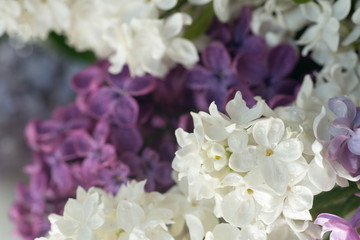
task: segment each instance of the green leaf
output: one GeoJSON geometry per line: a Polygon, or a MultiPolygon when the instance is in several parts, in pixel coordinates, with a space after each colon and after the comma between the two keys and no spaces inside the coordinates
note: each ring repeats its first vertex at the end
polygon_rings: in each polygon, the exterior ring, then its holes
{"type": "Polygon", "coordinates": [[[294,0],[292,1],[298,4],[304,4],[309,2],[313,0],[294,0]]]}
{"type": "Polygon", "coordinates": [[[198,17],[195,20],[192,25],[189,26],[186,31],[184,35],[184,37],[190,40],[193,40],[204,34],[209,27],[212,21],[214,16],[214,12],[213,8],[212,3],[208,3],[198,17]]]}

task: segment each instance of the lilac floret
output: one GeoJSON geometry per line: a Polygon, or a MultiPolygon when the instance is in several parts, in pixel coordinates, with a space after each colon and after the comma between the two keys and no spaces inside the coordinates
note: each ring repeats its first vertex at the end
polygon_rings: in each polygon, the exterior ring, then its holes
{"type": "Polygon", "coordinates": [[[356,107],[354,103],[349,99],[343,96],[336,96],[338,97],[331,98],[328,103],[330,109],[337,117],[331,124],[330,130],[330,134],[332,138],[328,143],[327,152],[327,156],[330,161],[338,161],[349,173],[355,177],[360,174],[360,123],[360,111],[356,107]]]}

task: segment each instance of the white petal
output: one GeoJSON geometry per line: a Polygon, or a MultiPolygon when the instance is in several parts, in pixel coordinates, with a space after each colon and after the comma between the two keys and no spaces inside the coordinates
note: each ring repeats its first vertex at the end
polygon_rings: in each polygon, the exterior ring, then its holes
{"type": "Polygon", "coordinates": [[[241,227],[246,225],[250,223],[254,219],[255,215],[255,204],[253,198],[247,197],[243,195],[240,191],[233,191],[225,196],[223,200],[221,208],[222,208],[223,216],[224,219],[231,224],[237,227],[241,227]]]}
{"type": "Polygon", "coordinates": [[[262,163],[261,168],[262,175],[264,179],[266,184],[274,190],[277,194],[282,195],[286,192],[287,187],[288,183],[288,175],[286,167],[280,162],[274,159],[269,158],[271,159],[267,159],[262,163]]]}
{"type": "Polygon", "coordinates": [[[238,237],[240,233],[240,230],[237,228],[229,224],[223,223],[216,225],[213,231],[214,240],[222,240],[220,239],[234,240],[239,239],[238,237]]]}
{"type": "Polygon", "coordinates": [[[284,134],[285,128],[283,121],[279,119],[273,118],[268,118],[270,119],[261,120],[256,123],[252,129],[253,133],[254,140],[260,145],[268,148],[273,149],[276,145],[282,138],[284,134]]]}
{"type": "Polygon", "coordinates": [[[284,208],[283,213],[286,218],[288,218],[298,220],[312,220],[312,217],[309,211],[308,210],[302,211],[297,211],[291,208],[284,208]]]}
{"type": "Polygon", "coordinates": [[[189,0],[190,3],[196,5],[203,5],[208,3],[212,0],[189,0]]]}
{"type": "Polygon", "coordinates": [[[92,239],[93,234],[90,228],[85,225],[84,225],[80,227],[76,234],[75,240],[76,239],[92,239]]]}
{"type": "Polygon", "coordinates": [[[210,126],[205,128],[205,133],[206,135],[210,140],[219,141],[225,140],[228,136],[229,134],[226,130],[224,126],[218,125],[212,125],[210,126]]]}
{"type": "Polygon", "coordinates": [[[316,3],[312,2],[308,2],[310,3],[302,4],[300,6],[301,10],[304,16],[305,17],[309,20],[315,22],[317,22],[320,16],[322,15],[319,7],[316,3]]]}
{"type": "Polygon", "coordinates": [[[199,218],[195,216],[190,214],[186,214],[185,216],[185,220],[189,230],[190,236],[190,240],[202,240],[204,236],[204,231],[202,223],[199,218]]]}
{"type": "Polygon", "coordinates": [[[199,57],[197,51],[194,45],[191,41],[184,39],[180,38],[176,38],[171,41],[171,42],[168,49],[167,50],[167,55],[168,55],[170,59],[177,63],[180,63],[186,67],[190,67],[196,63],[197,61],[198,63],[199,57]]]}
{"type": "Polygon", "coordinates": [[[359,6],[353,14],[351,20],[356,24],[360,24],[360,7],[359,6]]]}
{"type": "Polygon", "coordinates": [[[322,190],[323,191],[329,191],[334,187],[336,179],[336,174],[332,167],[327,162],[327,160],[324,160],[323,163],[324,167],[320,167],[314,160],[310,163],[308,175],[311,182],[316,187],[322,190]]]}
{"type": "Polygon", "coordinates": [[[125,200],[120,200],[117,207],[117,219],[118,227],[125,230],[127,232],[132,232],[133,228],[140,225],[145,216],[144,210],[137,204],[136,203],[125,200]]]}
{"type": "Polygon", "coordinates": [[[229,159],[229,167],[234,170],[238,172],[247,172],[251,170],[258,165],[261,159],[260,153],[258,153],[256,149],[255,149],[250,146],[249,149],[246,150],[240,153],[235,153],[237,152],[232,153],[229,159]]]}
{"type": "MultiPolygon", "coordinates": [[[[348,46],[357,40],[360,36],[360,26],[355,26],[349,35],[343,40],[342,45],[344,46],[348,46]]],[[[359,14],[360,16],[360,12],[359,10],[359,14]]],[[[359,9],[360,11],[360,8],[359,9]]]]}
{"type": "Polygon", "coordinates": [[[280,142],[274,150],[274,152],[273,157],[282,161],[288,162],[297,160],[298,159],[302,156],[303,148],[303,144],[298,139],[292,138],[280,142]]]}
{"type": "Polygon", "coordinates": [[[230,134],[230,135],[228,138],[228,145],[231,150],[235,152],[242,152],[247,145],[248,143],[248,136],[246,132],[242,130],[240,131],[236,131],[230,134]]]}
{"type": "Polygon", "coordinates": [[[191,18],[188,14],[180,13],[175,13],[166,19],[164,26],[163,33],[164,34],[166,38],[171,38],[177,36],[182,31],[184,24],[191,24],[192,19],[191,18]]]}
{"type": "Polygon", "coordinates": [[[230,11],[229,0],[214,0],[213,2],[214,6],[214,10],[216,15],[221,22],[225,22],[229,20],[230,16],[230,11]]]}
{"type": "Polygon", "coordinates": [[[294,186],[289,193],[286,200],[285,199],[285,204],[289,207],[297,211],[302,211],[311,209],[313,202],[313,195],[311,191],[307,188],[302,186],[294,186]]]}
{"type": "Polygon", "coordinates": [[[156,3],[157,7],[163,10],[169,10],[174,7],[175,7],[175,6],[177,2],[177,0],[157,0],[156,3]]]}
{"type": "Polygon", "coordinates": [[[339,20],[343,20],[349,13],[351,8],[351,0],[337,0],[333,6],[333,16],[339,20]]]}
{"type": "Polygon", "coordinates": [[[229,115],[233,121],[235,121],[240,124],[246,124],[253,120],[258,118],[263,115],[264,111],[264,102],[262,101],[258,101],[257,104],[250,109],[246,106],[246,102],[242,99],[242,96],[240,91],[238,91],[235,95],[234,99],[230,100],[227,104],[226,106],[226,110],[229,115]]]}

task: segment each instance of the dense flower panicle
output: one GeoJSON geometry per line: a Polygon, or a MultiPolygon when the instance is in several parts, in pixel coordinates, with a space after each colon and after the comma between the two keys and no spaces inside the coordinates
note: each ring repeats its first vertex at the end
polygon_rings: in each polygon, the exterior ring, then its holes
{"type": "Polygon", "coordinates": [[[308,227],[311,216],[309,212],[313,202],[313,192],[306,184],[305,180],[309,166],[309,161],[304,154],[304,144],[301,138],[301,128],[292,125],[280,119],[260,98],[254,107],[249,109],[239,93],[226,106],[228,117],[218,111],[214,103],[210,104],[209,114],[202,112],[192,115],[194,122],[194,133],[188,133],[179,128],[176,132],[177,139],[181,148],[176,153],[172,166],[178,173],[179,179],[187,179],[190,197],[197,200],[206,199],[211,199],[215,200],[214,214],[234,227],[241,227],[243,234],[249,230],[248,236],[256,232],[264,239],[271,236],[271,226],[275,227],[282,218],[286,223],[281,227],[288,228],[293,232],[293,239],[310,239],[310,235],[304,232],[308,227]],[[302,227],[295,225],[296,220],[302,222],[302,227]]]}
{"type": "Polygon", "coordinates": [[[76,74],[72,81],[72,86],[78,94],[75,104],[59,108],[54,111],[51,119],[43,121],[37,120],[30,122],[26,128],[26,138],[34,154],[33,162],[25,168],[30,177],[30,187],[18,187],[19,194],[11,211],[11,217],[18,226],[18,233],[26,239],[31,239],[44,235],[49,227],[47,216],[52,213],[60,214],[67,198],[74,197],[77,186],[81,186],[86,189],[95,186],[115,195],[121,185],[131,179],[143,180],[147,178],[146,191],[157,190],[163,192],[173,185],[171,174],[171,160],[176,148],[175,137],[171,134],[178,125],[180,114],[190,110],[192,105],[191,100],[175,101],[186,91],[185,78],[177,74],[182,72],[184,77],[185,69],[180,67],[168,76],[168,81],[161,80],[149,75],[141,77],[130,77],[127,66],[120,74],[113,75],[108,72],[109,63],[104,60],[76,74]],[[28,194],[31,204],[21,195],[28,194]],[[175,87],[179,94],[171,94],[175,87]]]}
{"type": "Polygon", "coordinates": [[[181,239],[202,239],[206,232],[214,227],[218,222],[217,218],[207,209],[211,208],[211,203],[205,201],[194,203],[188,202],[184,193],[177,187],[165,194],[161,194],[157,192],[151,192],[147,193],[144,189],[145,181],[140,182],[132,181],[127,184],[122,186],[115,196],[106,193],[98,188],[90,188],[87,192],[80,187],[77,190],[76,199],[69,199],[66,204],[62,216],[53,214],[49,216],[51,224],[51,230],[47,237],[37,238],[39,240],[51,239],[55,240],[68,239],[112,239],[147,239],[151,240],[166,239],[170,240],[181,239]]]}

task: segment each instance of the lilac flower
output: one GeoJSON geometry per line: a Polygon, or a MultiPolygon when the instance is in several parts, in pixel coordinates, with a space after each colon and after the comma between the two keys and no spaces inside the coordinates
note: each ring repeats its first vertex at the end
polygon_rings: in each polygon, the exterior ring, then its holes
{"type": "Polygon", "coordinates": [[[360,238],[357,232],[357,228],[359,227],[359,223],[360,207],[349,221],[335,215],[331,214],[324,213],[319,215],[315,221],[315,224],[321,225],[322,229],[321,236],[323,236],[326,232],[331,231],[332,231],[330,235],[330,240],[360,240],[360,238]]]}
{"type": "Polygon", "coordinates": [[[266,49],[266,45],[265,41],[262,37],[254,35],[250,35],[250,25],[252,16],[251,7],[243,7],[241,13],[240,17],[235,24],[233,31],[233,35],[232,40],[229,48],[236,54],[234,55],[248,53],[255,56],[260,57],[264,54],[266,49]]]}
{"type": "Polygon", "coordinates": [[[354,176],[358,176],[360,172],[360,111],[355,106],[353,102],[349,99],[343,96],[336,96],[338,97],[331,98],[328,103],[330,110],[332,110],[338,118],[331,123],[330,134],[333,138],[331,140],[328,144],[327,152],[327,156],[330,161],[339,161],[346,170],[354,176]]]}
{"type": "Polygon", "coordinates": [[[141,157],[129,152],[125,153],[121,156],[122,161],[126,163],[130,168],[134,178],[139,181],[146,179],[147,181],[145,187],[146,191],[152,191],[156,189],[168,189],[173,183],[171,176],[172,169],[170,161],[164,162],[160,162],[160,158],[157,152],[149,148],[145,148],[142,153],[141,157]]]}
{"type": "Polygon", "coordinates": [[[267,58],[267,65],[265,66],[260,58],[249,54],[240,54],[235,58],[234,63],[240,81],[247,84],[252,91],[254,95],[258,95],[262,97],[266,100],[270,107],[274,107],[291,103],[296,98],[294,90],[301,84],[293,79],[287,77],[293,70],[297,62],[297,57],[294,48],[286,44],[280,44],[269,51],[267,58]]]}
{"type": "Polygon", "coordinates": [[[76,129],[83,129],[88,130],[91,126],[91,120],[80,113],[79,109],[74,105],[70,105],[63,108],[58,108],[53,114],[53,118],[49,120],[45,121],[41,121],[35,120],[31,121],[27,126],[25,131],[25,135],[29,145],[34,151],[38,151],[51,152],[59,143],[64,135],[65,134],[76,129]]]}
{"type": "Polygon", "coordinates": [[[125,127],[134,126],[138,118],[139,112],[139,106],[137,102],[133,97],[145,95],[153,91],[156,86],[156,79],[150,75],[146,75],[142,77],[131,78],[128,67],[124,67],[123,71],[116,75],[107,74],[107,79],[110,86],[104,86],[90,96],[88,108],[89,112],[95,117],[99,119],[104,119],[111,118],[119,127],[125,127]]]}
{"type": "Polygon", "coordinates": [[[194,99],[197,107],[201,110],[207,111],[206,110],[212,101],[215,101],[221,110],[224,110],[226,104],[225,99],[226,94],[229,87],[237,83],[237,77],[232,67],[232,62],[231,57],[222,43],[218,42],[212,42],[202,51],[201,58],[203,66],[199,65],[194,66],[188,73],[188,87],[194,91],[194,99]]]}

